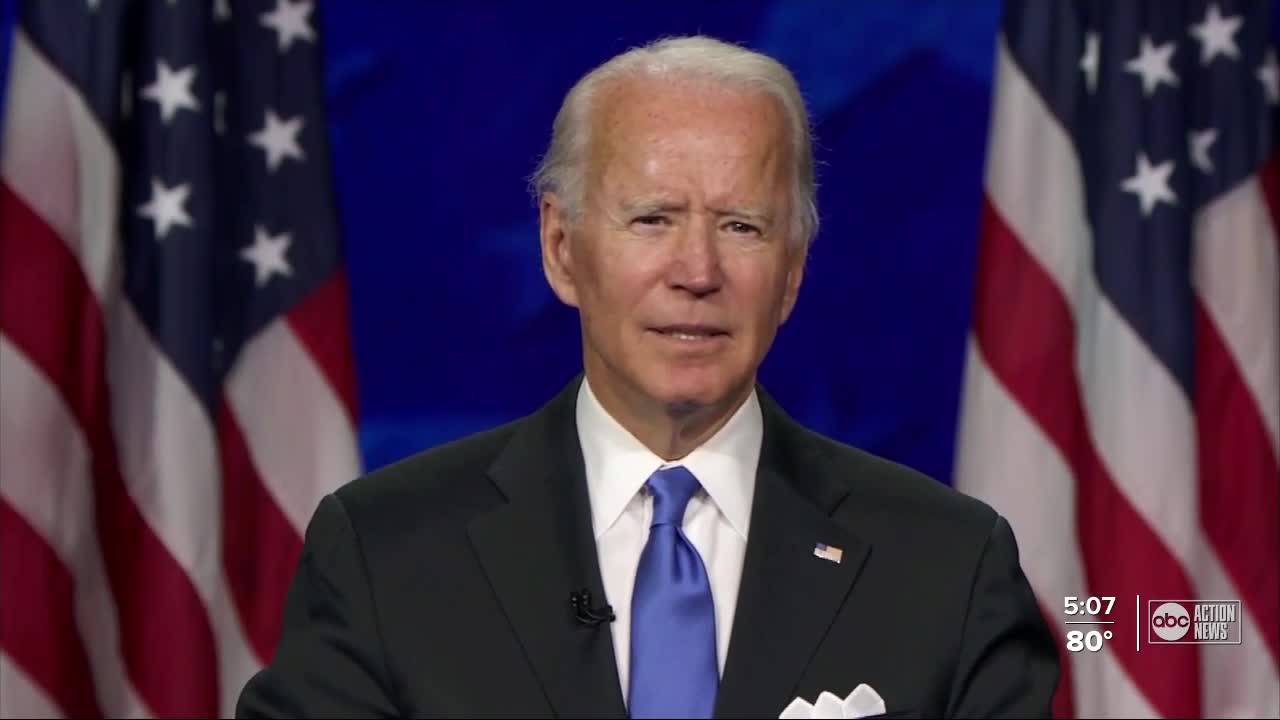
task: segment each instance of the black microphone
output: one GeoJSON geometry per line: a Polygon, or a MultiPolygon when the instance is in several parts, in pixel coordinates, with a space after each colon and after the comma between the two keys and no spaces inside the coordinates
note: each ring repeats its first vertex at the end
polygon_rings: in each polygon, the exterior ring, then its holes
{"type": "Polygon", "coordinates": [[[586,587],[569,593],[569,601],[574,614],[575,621],[580,624],[594,627],[606,622],[613,622],[616,618],[611,605],[606,605],[599,607],[592,607],[591,592],[586,587]]]}

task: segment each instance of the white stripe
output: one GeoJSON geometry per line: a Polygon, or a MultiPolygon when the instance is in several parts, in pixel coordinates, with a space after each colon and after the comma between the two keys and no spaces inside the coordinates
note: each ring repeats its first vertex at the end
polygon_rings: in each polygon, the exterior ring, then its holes
{"type": "Polygon", "coordinates": [[[159,350],[130,303],[121,303],[113,321],[108,348],[108,374],[113,390],[111,404],[116,441],[122,469],[135,504],[195,586],[207,610],[217,646],[221,696],[220,709],[234,707],[236,686],[260,665],[249,646],[224,579],[221,550],[222,510],[220,461],[213,426],[196,397],[165,356],[159,350]]]}
{"type": "Polygon", "coordinates": [[[28,677],[23,670],[10,660],[8,655],[0,648],[0,718],[59,718],[66,717],[65,713],[34,683],[28,677]]]}
{"type": "Polygon", "coordinates": [[[1280,458],[1280,259],[1278,255],[1276,234],[1259,183],[1251,179],[1217,199],[1197,215],[1194,237],[1194,285],[1209,315],[1217,327],[1260,412],[1275,456],[1280,458]]]}
{"type": "MultiPolygon", "coordinates": [[[[1010,227],[1067,298],[1076,320],[1075,364],[1091,438],[1116,486],[1186,571],[1197,594],[1206,597],[1239,597],[1202,534],[1198,518],[1198,487],[1193,414],[1188,396],[1101,292],[1092,270],[1092,236],[1085,214],[1082,176],[1071,142],[1012,59],[1002,36],[999,41],[998,87],[986,181],[991,200],[1010,227]]],[[[1216,664],[1204,667],[1203,682],[1214,687],[1237,687],[1256,678],[1238,678],[1241,671],[1274,684],[1274,664],[1258,642],[1240,649],[1241,664],[1254,663],[1252,670],[1216,664]]],[[[1205,712],[1216,715],[1220,709],[1206,705],[1205,712]]],[[[1270,699],[1259,695],[1266,708],[1270,699]]]]}
{"type": "Polygon", "coordinates": [[[344,406],[311,355],[301,343],[287,321],[278,318],[247,344],[227,380],[228,400],[262,482],[301,537],[320,499],[359,473],[359,459],[354,430],[344,406]]]}
{"type": "Polygon", "coordinates": [[[230,712],[243,679],[259,666],[247,643],[224,580],[221,557],[221,481],[213,425],[195,397],[159,350],[123,294],[117,217],[120,192],[119,164],[112,145],[75,89],[34,50],[21,31],[15,37],[15,64],[24,75],[19,87],[23,95],[11,95],[6,105],[23,109],[20,122],[6,129],[4,179],[58,232],[78,261],[107,317],[107,363],[113,425],[122,473],[129,493],[147,523],[190,578],[203,602],[215,637],[222,713],[230,712]],[[68,162],[63,148],[75,148],[74,156],[68,162]],[[34,146],[30,153],[14,150],[34,146]]]}
{"type": "MultiPolygon", "coordinates": [[[[967,348],[955,481],[957,489],[988,502],[1009,521],[1019,546],[1020,562],[1048,616],[1065,638],[1063,597],[1086,595],[1084,566],[1075,537],[1075,481],[1068,463],[990,370],[971,336],[967,348]]],[[[1100,652],[1067,653],[1071,666],[1075,710],[1078,717],[1158,717],[1105,642],[1100,652]]],[[[1118,597],[1112,616],[1125,612],[1118,597]]]]}
{"type": "Polygon", "coordinates": [[[74,607],[78,631],[88,656],[101,709],[109,717],[131,717],[148,714],[125,675],[123,658],[120,652],[117,610],[110,590],[97,537],[90,454],[79,424],[42,373],[4,336],[0,334],[0,393],[5,399],[0,408],[0,494],[45,540],[74,579],[74,607]]]}
{"type": "Polygon", "coordinates": [[[0,169],[6,184],[60,236],[77,256],[88,283],[100,299],[113,278],[118,281],[119,247],[115,241],[116,213],[120,189],[119,168],[111,143],[82,99],[33,45],[22,29],[14,32],[0,169]]]}

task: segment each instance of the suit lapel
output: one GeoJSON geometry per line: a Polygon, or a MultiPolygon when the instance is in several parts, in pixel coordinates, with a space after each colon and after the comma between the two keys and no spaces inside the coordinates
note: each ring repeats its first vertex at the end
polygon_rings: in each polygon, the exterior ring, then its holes
{"type": "Polygon", "coordinates": [[[716,717],[776,717],[793,698],[802,673],[846,598],[871,547],[834,522],[829,515],[847,494],[843,484],[826,475],[822,462],[806,460],[805,452],[792,446],[802,433],[761,390],[760,397],[765,419],[765,433],[753,504],[751,524],[734,624],[717,703],[716,717]],[[817,543],[842,550],[839,562],[815,556],[817,543]]]}
{"type": "Polygon", "coordinates": [[[585,478],[574,413],[577,381],[521,426],[489,473],[509,502],[475,519],[469,529],[471,540],[490,583],[529,660],[557,717],[625,717],[609,625],[591,627],[575,622],[568,593],[587,587],[598,605],[605,596],[597,559],[585,478]]]}

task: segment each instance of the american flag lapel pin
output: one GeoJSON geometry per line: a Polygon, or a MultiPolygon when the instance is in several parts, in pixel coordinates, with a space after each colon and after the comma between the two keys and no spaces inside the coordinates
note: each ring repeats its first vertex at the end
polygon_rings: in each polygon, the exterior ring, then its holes
{"type": "Polygon", "coordinates": [[[842,548],[827,545],[823,543],[816,543],[814,550],[814,556],[832,562],[839,564],[842,560],[843,552],[842,548]]]}

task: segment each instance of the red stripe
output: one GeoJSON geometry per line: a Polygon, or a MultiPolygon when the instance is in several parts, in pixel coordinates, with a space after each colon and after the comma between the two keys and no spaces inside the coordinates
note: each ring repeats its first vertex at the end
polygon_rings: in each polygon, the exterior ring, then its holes
{"type": "Polygon", "coordinates": [[[1270,214],[1271,224],[1278,231],[1274,233],[1277,244],[1277,249],[1280,250],[1280,153],[1276,153],[1259,168],[1258,176],[1264,198],[1270,214]]]}
{"type": "Polygon", "coordinates": [[[108,578],[118,607],[122,650],[129,677],[151,710],[161,716],[210,717],[218,713],[218,679],[214,639],[203,604],[190,580],[146,522],[129,495],[121,474],[110,419],[109,394],[105,371],[105,334],[102,313],[75,257],[51,229],[6,186],[0,186],[0,328],[55,385],[83,429],[91,451],[95,494],[95,517],[108,578]]]}
{"type": "Polygon", "coordinates": [[[347,284],[345,272],[337,271],[329,279],[289,312],[286,318],[304,346],[309,350],[315,361],[347,411],[350,422],[354,426],[357,418],[356,391],[356,376],[352,357],[347,284]]]}
{"type": "Polygon", "coordinates": [[[1257,400],[1252,396],[1219,331],[1201,303],[1196,304],[1196,359],[1195,402],[1198,442],[1201,520],[1207,535],[1240,594],[1242,600],[1257,621],[1273,660],[1280,659],[1280,481],[1280,468],[1268,438],[1257,400]]]}
{"type": "MultiPolygon", "coordinates": [[[[1075,328],[1069,304],[1048,275],[1022,245],[988,200],[984,205],[974,322],[978,345],[995,375],[1065,457],[1075,477],[1076,527],[1088,586],[1080,591],[1095,596],[1192,598],[1191,584],[1177,561],[1115,486],[1091,440],[1082,403],[1082,393],[1074,371],[1075,328]]],[[[1123,612],[1114,618],[1118,637],[1108,647],[1161,715],[1177,717],[1200,716],[1198,654],[1194,646],[1167,646],[1153,648],[1139,657],[1134,645],[1134,633],[1138,631],[1123,612]]]]}
{"type": "Polygon", "coordinates": [[[0,501],[0,596],[3,600],[3,611],[0,615],[0,646],[60,708],[68,717],[102,717],[96,698],[88,657],[77,631],[73,601],[75,588],[73,577],[53,550],[27,521],[6,502],[0,501]]]}
{"type": "Polygon", "coordinates": [[[218,436],[223,479],[223,506],[233,510],[223,513],[223,563],[229,587],[250,643],[262,664],[269,663],[281,632],[282,617],[289,579],[294,575],[302,547],[301,539],[261,481],[252,460],[242,432],[224,396],[218,407],[218,436]]]}

